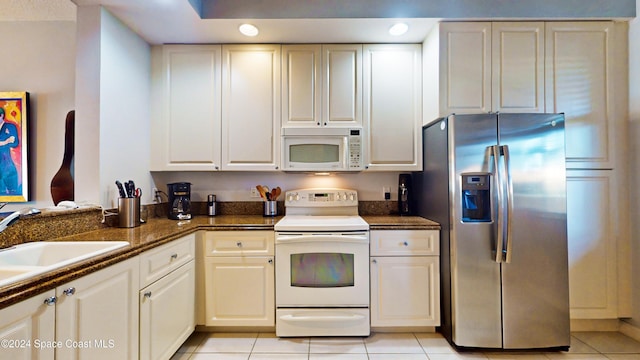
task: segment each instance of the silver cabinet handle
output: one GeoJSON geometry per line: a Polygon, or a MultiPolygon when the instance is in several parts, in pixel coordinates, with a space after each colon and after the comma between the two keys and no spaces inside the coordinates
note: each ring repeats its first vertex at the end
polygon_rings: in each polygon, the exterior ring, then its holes
{"type": "Polygon", "coordinates": [[[56,304],[57,300],[57,297],[53,296],[53,297],[46,298],[44,301],[44,304],[48,306],[52,306],[56,304]]]}
{"type": "Polygon", "coordinates": [[[63,293],[67,296],[71,296],[75,294],[76,290],[74,287],[71,287],[64,290],[63,289],[63,293]]]}
{"type": "Polygon", "coordinates": [[[242,247],[242,242],[237,242],[236,246],[237,244],[237,247],[242,247]]]}
{"type": "Polygon", "coordinates": [[[150,291],[146,292],[144,294],[145,299],[146,298],[150,298],[152,294],[152,292],[150,291]]]}
{"type": "Polygon", "coordinates": [[[178,254],[176,253],[172,254],[171,257],[170,255],[171,259],[176,259],[178,258],[178,254]]]}

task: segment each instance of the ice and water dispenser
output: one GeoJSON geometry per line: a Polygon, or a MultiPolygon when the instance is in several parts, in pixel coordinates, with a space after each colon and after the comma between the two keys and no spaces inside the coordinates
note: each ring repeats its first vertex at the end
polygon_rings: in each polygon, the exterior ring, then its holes
{"type": "Polygon", "coordinates": [[[462,181],[461,187],[462,193],[461,201],[462,211],[462,222],[491,222],[491,203],[490,180],[490,173],[461,173],[462,181]]]}

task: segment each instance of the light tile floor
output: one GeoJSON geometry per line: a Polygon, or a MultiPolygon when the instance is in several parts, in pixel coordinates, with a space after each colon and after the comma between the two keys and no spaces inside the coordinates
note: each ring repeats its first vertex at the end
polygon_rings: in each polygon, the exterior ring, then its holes
{"type": "Polygon", "coordinates": [[[346,337],[326,338],[322,337],[286,338],[278,338],[272,333],[213,333],[195,332],[172,358],[172,360],[214,360],[218,359],[233,360],[315,360],[325,359],[346,360],[455,360],[459,359],[532,360],[562,360],[566,359],[587,360],[609,359],[614,360],[640,360],[640,342],[616,332],[572,332],[571,346],[569,352],[501,352],[495,351],[471,353],[467,352],[459,353],[438,333],[375,333],[368,337],[346,337]]]}

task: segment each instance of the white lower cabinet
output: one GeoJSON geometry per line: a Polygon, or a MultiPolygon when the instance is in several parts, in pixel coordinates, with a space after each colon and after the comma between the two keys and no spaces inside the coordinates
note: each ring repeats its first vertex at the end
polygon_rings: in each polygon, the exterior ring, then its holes
{"type": "Polygon", "coordinates": [[[55,350],[55,359],[138,359],[138,322],[139,258],[135,257],[82,277],[56,288],[55,323],[56,340],[62,345],[55,350]]]}
{"type": "Polygon", "coordinates": [[[53,359],[55,350],[52,346],[46,346],[55,342],[55,302],[50,301],[55,298],[55,290],[51,290],[0,310],[0,339],[2,343],[0,354],[3,359],[28,360],[53,359]]]}
{"type": "Polygon", "coordinates": [[[144,253],[140,256],[141,272],[141,283],[144,287],[139,293],[140,315],[140,359],[170,359],[191,334],[195,328],[195,233],[144,253]]]}
{"type": "Polygon", "coordinates": [[[191,261],[140,291],[139,299],[140,303],[140,359],[170,359],[195,329],[194,308],[195,264],[191,261]]]}
{"type": "Polygon", "coordinates": [[[618,317],[617,258],[619,219],[613,200],[617,197],[613,170],[567,170],[567,211],[570,215],[567,219],[568,240],[570,311],[572,319],[609,319],[618,317]]]}
{"type": "Polygon", "coordinates": [[[371,244],[371,262],[370,266],[371,282],[371,327],[432,327],[440,325],[439,256],[439,230],[374,230],[370,232],[371,244]]]}
{"type": "Polygon", "coordinates": [[[211,231],[204,234],[204,257],[203,261],[204,271],[204,299],[205,326],[275,326],[275,285],[274,262],[274,231],[211,231]]]}

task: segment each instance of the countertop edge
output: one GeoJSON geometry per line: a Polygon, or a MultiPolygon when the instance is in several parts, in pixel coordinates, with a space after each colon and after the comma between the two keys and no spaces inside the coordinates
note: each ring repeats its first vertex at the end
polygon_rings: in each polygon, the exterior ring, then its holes
{"type": "MultiPolygon", "coordinates": [[[[0,289],[0,310],[37,295],[53,289],[68,282],[128,259],[132,258],[144,252],[200,230],[220,231],[267,230],[273,231],[274,226],[278,219],[274,219],[272,223],[264,224],[250,223],[246,224],[230,223],[203,223],[203,221],[184,222],[173,229],[163,229],[166,234],[155,237],[150,241],[130,245],[50,272],[30,279],[14,283],[0,289]]],[[[362,216],[370,226],[370,230],[403,230],[440,229],[440,225],[430,220],[419,217],[401,217],[391,215],[387,216],[362,216]]],[[[131,236],[128,230],[112,228],[113,238],[103,235],[111,230],[97,230],[56,239],[54,240],[72,240],[76,239],[93,240],[100,237],[102,241],[123,240],[123,237],[131,236]]],[[[147,224],[143,226],[151,226],[147,224]]]]}

